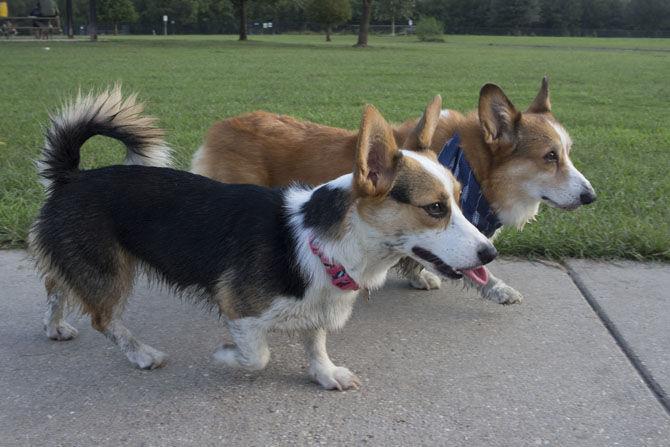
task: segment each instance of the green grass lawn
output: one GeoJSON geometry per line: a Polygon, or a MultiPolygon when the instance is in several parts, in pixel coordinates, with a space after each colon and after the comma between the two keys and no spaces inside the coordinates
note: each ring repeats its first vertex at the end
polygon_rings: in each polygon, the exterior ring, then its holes
{"type": "MultiPolygon", "coordinates": [[[[536,222],[527,225],[523,232],[508,229],[496,244],[503,254],[556,257],[572,256],[670,260],[670,40],[449,36],[445,44],[421,44],[410,38],[373,38],[369,50],[353,49],[354,36],[336,36],[330,45],[315,36],[252,37],[251,42],[239,43],[232,37],[180,37],[104,38],[99,42],[0,42],[1,79],[0,92],[0,245],[7,247],[24,245],[27,229],[43,198],[33,164],[42,142],[41,127],[47,121],[47,112],[81,88],[87,90],[122,80],[126,91],[138,91],[149,112],[159,117],[168,134],[168,140],[176,149],[179,166],[186,168],[206,129],[217,119],[260,108],[332,125],[356,128],[364,102],[374,103],[390,121],[400,121],[417,115],[436,92],[442,94],[446,107],[465,111],[476,107],[480,87],[488,81],[500,84],[517,107],[523,110],[535,96],[542,76],[550,74],[554,111],[574,139],[573,160],[598,191],[599,199],[594,205],[569,213],[543,208],[536,222]]],[[[102,166],[122,160],[120,147],[97,137],[88,144],[83,154],[84,166],[102,166]]]]}

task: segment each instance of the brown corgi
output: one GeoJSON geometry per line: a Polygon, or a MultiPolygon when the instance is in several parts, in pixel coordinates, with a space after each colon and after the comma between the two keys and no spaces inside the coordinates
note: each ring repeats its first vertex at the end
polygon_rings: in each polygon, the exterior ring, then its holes
{"type": "MultiPolygon", "coordinates": [[[[419,151],[429,149],[440,156],[440,161],[452,169],[463,185],[464,194],[461,201],[464,213],[482,231],[489,236],[501,225],[521,227],[536,215],[542,202],[561,209],[570,210],[595,201],[596,195],[588,180],[575,168],[570,159],[572,142],[567,132],[551,112],[548,81],[545,76],[536,98],[524,112],[518,111],[499,86],[488,84],[481,88],[478,109],[464,115],[456,111],[441,108],[441,99],[438,95],[428,106],[420,119],[410,120],[394,128],[394,136],[402,148],[419,151]],[[467,212],[465,205],[471,205],[471,213],[467,212]]],[[[295,181],[318,184],[348,172],[353,164],[356,141],[355,132],[297,120],[290,117],[259,111],[217,122],[210,129],[203,144],[193,157],[192,172],[224,182],[248,182],[265,186],[281,186],[295,181]]],[[[486,285],[476,285],[482,296],[499,303],[521,302],[521,294],[490,274],[486,285]]],[[[414,287],[428,289],[439,288],[439,278],[412,262],[404,263],[404,269],[414,287]]]]}

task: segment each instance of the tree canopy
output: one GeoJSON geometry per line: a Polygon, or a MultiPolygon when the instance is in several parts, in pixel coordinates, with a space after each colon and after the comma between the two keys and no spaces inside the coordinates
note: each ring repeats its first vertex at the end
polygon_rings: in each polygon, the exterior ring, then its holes
{"type": "MultiPolygon", "coordinates": [[[[447,33],[506,33],[588,34],[602,30],[626,30],[638,35],[670,35],[670,0],[665,0],[341,0],[351,5],[351,25],[361,23],[364,6],[370,7],[372,24],[389,24],[412,17],[416,22],[420,17],[430,16],[445,24],[447,33]]],[[[236,33],[241,29],[237,6],[240,0],[98,0],[98,23],[102,26],[117,23],[130,23],[131,32],[146,33],[162,31],[162,17],[166,14],[170,18],[169,31],[176,33],[236,33]],[[127,12],[110,16],[105,13],[106,4],[114,4],[114,10],[126,8],[132,4],[137,15],[137,21],[127,12]]],[[[311,19],[305,12],[311,0],[244,0],[248,10],[246,23],[273,21],[273,31],[302,30],[311,19]]],[[[36,0],[9,0],[10,15],[25,16],[35,7],[36,0]]],[[[75,27],[88,23],[88,0],[73,0],[75,27]]],[[[58,0],[59,9],[64,16],[66,0],[58,0]]],[[[328,4],[332,0],[321,0],[321,4],[328,4]]]]}
{"type": "Polygon", "coordinates": [[[307,17],[323,26],[326,31],[326,40],[331,41],[330,37],[333,26],[340,24],[350,19],[352,11],[350,0],[310,0],[306,3],[305,10],[307,17]]]}

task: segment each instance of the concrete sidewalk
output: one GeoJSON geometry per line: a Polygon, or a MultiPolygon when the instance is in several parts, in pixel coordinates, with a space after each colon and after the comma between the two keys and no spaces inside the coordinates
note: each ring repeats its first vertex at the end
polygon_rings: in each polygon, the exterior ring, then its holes
{"type": "Polygon", "coordinates": [[[141,340],[171,355],[165,368],[150,372],[133,369],[122,354],[82,318],[74,322],[81,334],[71,342],[49,342],[40,329],[45,297],[42,286],[23,251],[0,251],[0,445],[307,445],[316,444],[525,446],[530,445],[584,446],[670,446],[670,417],[665,405],[670,384],[670,265],[625,264],[621,267],[581,261],[567,262],[569,270],[549,265],[511,260],[496,261],[491,269],[527,297],[523,305],[501,306],[484,301],[453,283],[433,292],[411,291],[402,281],[392,280],[368,301],[360,300],[346,329],[328,339],[332,360],[353,370],[364,382],[361,390],[342,393],[324,391],[306,379],[304,356],[299,341],[282,334],[273,336],[271,361],[266,370],[253,374],[229,370],[213,363],[209,356],[228,335],[215,317],[162,291],[138,285],[125,316],[129,326],[141,340]]]}

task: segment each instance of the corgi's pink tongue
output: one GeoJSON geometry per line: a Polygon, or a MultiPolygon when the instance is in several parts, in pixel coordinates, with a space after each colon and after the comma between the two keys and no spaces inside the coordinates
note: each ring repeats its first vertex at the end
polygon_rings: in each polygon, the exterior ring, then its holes
{"type": "Polygon", "coordinates": [[[468,277],[474,282],[480,285],[486,285],[489,279],[488,272],[484,266],[481,266],[473,269],[461,270],[461,273],[468,277]]]}

